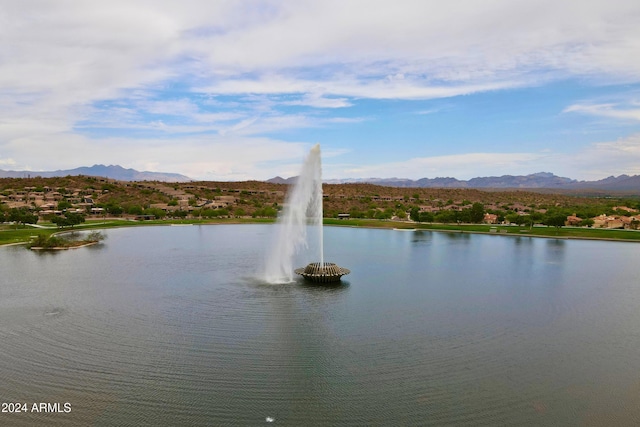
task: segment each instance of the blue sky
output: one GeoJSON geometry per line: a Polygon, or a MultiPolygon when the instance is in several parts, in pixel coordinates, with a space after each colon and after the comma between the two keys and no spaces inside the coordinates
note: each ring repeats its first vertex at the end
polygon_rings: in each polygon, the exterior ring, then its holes
{"type": "Polygon", "coordinates": [[[478,176],[548,172],[585,181],[623,174],[640,174],[640,25],[640,4],[636,1],[463,0],[452,2],[423,0],[229,1],[112,1],[108,2],[40,1],[0,2],[0,170],[56,170],[103,163],[145,170],[182,173],[195,179],[224,180],[264,179],[296,175],[308,149],[321,143],[325,179],[384,177],[413,178],[450,176],[465,180],[478,176]]]}

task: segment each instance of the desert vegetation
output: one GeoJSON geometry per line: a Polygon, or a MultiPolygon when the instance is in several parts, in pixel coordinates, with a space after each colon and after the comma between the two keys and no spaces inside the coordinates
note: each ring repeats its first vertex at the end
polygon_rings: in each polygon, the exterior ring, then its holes
{"type": "MultiPolygon", "coordinates": [[[[198,182],[176,183],[154,182],[128,182],[88,176],[70,176],[54,178],[0,178],[0,229],[6,237],[10,232],[37,225],[55,229],[80,227],[88,219],[109,219],[152,221],[172,219],[193,221],[246,220],[255,221],[275,218],[286,202],[289,185],[256,181],[234,182],[198,182]]],[[[625,228],[637,229],[640,224],[640,199],[639,195],[603,194],[593,195],[569,194],[549,191],[495,190],[388,187],[369,184],[324,184],[323,189],[323,206],[325,219],[376,220],[388,220],[435,224],[512,224],[531,228],[535,225],[545,225],[558,228],[568,225],[580,227],[625,228]]]]}
{"type": "Polygon", "coordinates": [[[48,249],[65,249],[99,243],[105,239],[105,235],[99,231],[93,230],[87,234],[83,239],[75,239],[69,238],[59,235],[49,235],[42,233],[37,235],[27,246],[31,249],[47,250],[48,249]]]}

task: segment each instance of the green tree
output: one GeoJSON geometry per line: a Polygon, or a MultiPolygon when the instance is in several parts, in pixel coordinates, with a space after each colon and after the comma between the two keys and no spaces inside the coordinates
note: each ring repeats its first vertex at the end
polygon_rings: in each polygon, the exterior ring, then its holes
{"type": "Polygon", "coordinates": [[[59,227],[61,228],[66,227],[72,227],[81,223],[85,223],[85,216],[79,213],[72,212],[68,212],[63,216],[57,216],[52,218],[51,221],[59,227]]]}
{"type": "Polygon", "coordinates": [[[57,209],[61,211],[72,207],[72,204],[66,200],[60,200],[57,205],[57,209]]]}
{"type": "Polygon", "coordinates": [[[451,210],[441,210],[436,213],[434,219],[435,222],[445,223],[453,223],[457,221],[457,215],[455,211],[451,210]]]}
{"type": "Polygon", "coordinates": [[[379,219],[390,219],[393,215],[393,210],[389,208],[382,210],[377,209],[374,215],[374,218],[379,219]]]}
{"type": "Polygon", "coordinates": [[[517,223],[519,220],[520,215],[519,216],[516,212],[512,213],[506,214],[504,217],[506,222],[507,221],[509,223],[517,223]]]}
{"type": "Polygon", "coordinates": [[[534,223],[539,223],[543,220],[544,216],[545,215],[539,212],[531,212],[529,216],[530,216],[531,221],[534,223]]]}
{"type": "Polygon", "coordinates": [[[15,222],[17,224],[36,224],[38,220],[38,216],[32,213],[25,208],[13,208],[9,210],[9,211],[5,219],[11,222],[15,222]]]}
{"type": "Polygon", "coordinates": [[[277,210],[272,207],[262,207],[257,209],[253,212],[252,217],[256,218],[257,217],[276,217],[277,215],[277,210]]]}
{"type": "Polygon", "coordinates": [[[472,220],[471,213],[471,209],[464,209],[461,211],[456,212],[456,221],[459,222],[465,223],[469,223],[473,222],[472,220]]]}
{"type": "Polygon", "coordinates": [[[362,211],[356,208],[351,208],[349,212],[350,216],[350,218],[363,218],[365,217],[365,213],[362,211]]]}
{"type": "MultiPolygon", "coordinates": [[[[584,219],[580,222],[580,226],[586,227],[590,227],[594,225],[594,220],[589,218],[585,219],[584,219]]],[[[637,225],[640,224],[640,221],[634,219],[633,221],[632,219],[630,226],[631,228],[636,229],[637,229],[637,225]],[[636,223],[636,227],[634,228],[634,220],[636,223]]]]}
{"type": "Polygon", "coordinates": [[[477,203],[473,203],[471,208],[470,209],[470,217],[472,223],[480,223],[483,221],[485,212],[483,203],[475,202],[477,203]]]}
{"type": "Polygon", "coordinates": [[[430,212],[422,211],[424,212],[420,212],[419,219],[420,222],[433,222],[434,220],[434,214],[430,212]]]}
{"type": "Polygon", "coordinates": [[[122,207],[117,205],[113,202],[110,202],[102,207],[110,214],[116,216],[120,215],[125,211],[122,207]]]}
{"type": "Polygon", "coordinates": [[[185,219],[188,214],[188,212],[183,210],[177,210],[172,213],[173,218],[174,217],[181,218],[185,219]]]}
{"type": "Polygon", "coordinates": [[[166,216],[166,212],[163,210],[159,208],[148,208],[143,211],[144,216],[145,215],[151,215],[155,217],[157,219],[162,219],[166,216]]]}
{"type": "Polygon", "coordinates": [[[65,215],[69,223],[72,227],[81,223],[85,223],[85,217],[83,214],[77,213],[69,212],[65,215]]]}
{"type": "Polygon", "coordinates": [[[520,215],[520,219],[519,220],[518,225],[522,225],[529,226],[531,230],[533,223],[534,223],[532,218],[531,215],[520,215]]]}
{"type": "Polygon", "coordinates": [[[558,213],[557,213],[546,216],[543,222],[545,225],[554,227],[559,228],[565,225],[566,217],[568,217],[564,214],[558,213]]]}
{"type": "Polygon", "coordinates": [[[142,215],[143,213],[143,209],[141,206],[137,205],[131,205],[133,206],[129,206],[126,210],[127,213],[131,215],[142,215]]]}
{"type": "Polygon", "coordinates": [[[414,221],[419,222],[421,221],[420,216],[420,209],[417,207],[413,207],[410,211],[410,219],[414,221]]]}

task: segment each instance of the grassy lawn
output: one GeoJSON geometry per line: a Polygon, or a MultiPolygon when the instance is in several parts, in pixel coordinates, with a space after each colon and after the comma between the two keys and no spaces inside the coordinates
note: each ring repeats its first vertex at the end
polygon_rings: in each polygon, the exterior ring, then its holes
{"type": "Polygon", "coordinates": [[[626,230],[615,230],[567,227],[558,228],[542,226],[534,228],[514,226],[496,226],[481,224],[456,224],[414,223],[361,219],[338,220],[334,219],[325,219],[323,224],[330,225],[360,227],[395,228],[456,232],[481,233],[533,236],[539,237],[560,238],[606,239],[633,241],[640,241],[640,231],[626,230]],[[490,229],[495,229],[494,233],[490,229]]]}
{"type": "Polygon", "coordinates": [[[118,220],[111,219],[105,220],[87,220],[85,223],[77,225],[72,228],[67,227],[61,229],[56,227],[55,224],[44,222],[37,224],[48,228],[36,228],[22,225],[18,226],[5,224],[0,224],[0,245],[20,243],[26,243],[32,240],[34,236],[43,235],[47,237],[56,233],[78,230],[99,229],[159,225],[166,225],[177,224],[181,225],[192,224],[231,224],[254,223],[273,223],[275,219],[263,218],[217,218],[213,219],[196,219],[174,220],[160,220],[140,221],[118,220]]]}
{"type": "Polygon", "coordinates": [[[16,243],[23,243],[31,240],[31,236],[36,236],[39,232],[48,236],[52,233],[48,230],[41,230],[29,227],[20,226],[17,228],[14,226],[0,225],[0,245],[16,243]]]}
{"type": "MultiPolygon", "coordinates": [[[[359,219],[340,220],[327,218],[323,220],[325,225],[357,227],[413,229],[454,232],[485,233],[500,235],[514,235],[559,238],[608,239],[631,241],[640,241],[640,231],[595,229],[563,227],[559,229],[552,227],[535,227],[501,226],[462,224],[435,224],[398,222],[385,220],[359,219]]],[[[55,233],[74,230],[101,229],[120,227],[128,227],[157,225],[216,224],[273,223],[275,219],[265,218],[218,218],[216,219],[155,220],[145,221],[113,220],[91,220],[71,228],[60,229],[49,223],[41,223],[37,225],[51,228],[35,228],[31,227],[0,224],[0,245],[28,242],[41,233],[47,237],[55,233]]]]}

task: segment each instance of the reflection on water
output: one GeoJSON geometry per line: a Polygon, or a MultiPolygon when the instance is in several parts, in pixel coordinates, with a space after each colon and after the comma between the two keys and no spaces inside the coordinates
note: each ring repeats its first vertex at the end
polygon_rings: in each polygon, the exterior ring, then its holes
{"type": "Polygon", "coordinates": [[[430,244],[432,241],[432,233],[430,232],[425,231],[421,230],[417,230],[413,232],[412,233],[412,237],[411,242],[415,244],[430,244]]]}
{"type": "Polygon", "coordinates": [[[298,281],[300,287],[307,290],[308,292],[317,293],[334,294],[338,294],[347,291],[350,285],[350,282],[346,280],[341,280],[340,282],[332,283],[315,283],[302,280],[298,281]]]}
{"type": "Polygon", "coordinates": [[[325,227],[325,251],[331,259],[352,270],[348,281],[327,286],[300,282],[270,286],[257,276],[270,226],[246,225],[240,226],[163,227],[106,231],[108,238],[102,246],[52,253],[35,253],[19,247],[0,248],[0,398],[4,401],[71,402],[71,414],[0,414],[1,425],[258,425],[271,416],[278,425],[632,425],[640,422],[640,355],[639,267],[636,261],[640,247],[632,244],[480,235],[325,227]]]}

